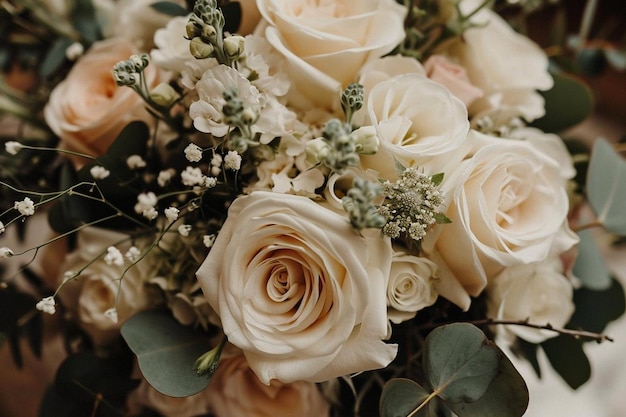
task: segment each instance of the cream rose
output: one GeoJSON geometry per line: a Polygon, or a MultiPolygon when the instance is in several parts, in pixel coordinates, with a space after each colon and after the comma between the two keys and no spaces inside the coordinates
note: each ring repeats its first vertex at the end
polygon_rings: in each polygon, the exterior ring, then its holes
{"type": "Polygon", "coordinates": [[[123,266],[106,263],[102,256],[109,245],[115,245],[121,250],[127,249],[117,243],[127,238],[126,235],[102,229],[88,228],[78,233],[77,251],[67,255],[62,268],[63,273],[77,272],[95,258],[100,257],[88,266],[77,278],[64,284],[59,293],[60,298],[76,318],[80,327],[88,333],[96,346],[106,345],[119,336],[119,329],[126,320],[136,313],[147,308],[150,302],[143,283],[148,274],[145,265],[139,263],[128,271],[120,282],[123,271],[130,265],[127,260],[123,266]],[[117,314],[117,321],[113,320],[104,313],[114,308],[117,314]]]}
{"type": "MultiPolygon", "coordinates": [[[[545,325],[549,324],[558,328],[564,327],[568,322],[575,309],[572,299],[573,295],[573,285],[563,273],[562,261],[557,257],[538,263],[517,265],[507,268],[494,278],[487,288],[488,300],[488,312],[489,316],[499,320],[528,321],[534,324],[545,325]]],[[[555,332],[519,326],[499,326],[499,333],[505,337],[512,334],[532,343],[540,343],[551,337],[557,336],[555,332]]]]}
{"type": "MultiPolygon", "coordinates": [[[[517,114],[530,121],[545,115],[544,100],[535,90],[549,90],[554,83],[548,72],[548,59],[544,52],[534,43],[526,37],[517,33],[500,17],[490,9],[484,8],[470,19],[477,26],[464,32],[462,39],[445,44],[439,52],[465,68],[470,81],[484,92],[484,96],[474,101],[469,110],[470,116],[483,115],[513,109],[517,114]]],[[[460,4],[462,12],[468,13],[476,9],[482,2],[478,0],[463,0],[460,4]]]]}
{"type": "Polygon", "coordinates": [[[385,367],[395,356],[397,347],[381,342],[387,332],[385,293],[391,260],[390,240],[378,236],[367,238],[354,231],[346,218],[304,197],[259,191],[236,200],[230,207],[228,216],[208,256],[196,274],[209,303],[220,316],[224,332],[230,342],[243,351],[250,366],[265,385],[276,379],[285,383],[300,380],[319,382],[350,373],[385,367]]]}
{"type": "Polygon", "coordinates": [[[323,397],[316,384],[309,382],[301,381],[285,384],[275,380],[268,385],[263,384],[257,377],[251,369],[243,355],[238,355],[222,359],[207,389],[206,396],[209,401],[211,411],[218,417],[236,417],[245,416],[268,417],[323,417],[329,415],[329,404],[323,397]]]}
{"type": "Polygon", "coordinates": [[[259,34],[264,34],[268,41],[287,59],[289,75],[293,82],[294,90],[290,93],[291,104],[301,108],[320,107],[333,111],[338,109],[341,90],[356,79],[356,74],[365,63],[388,53],[401,42],[405,35],[403,24],[406,9],[393,0],[330,1],[312,2],[305,0],[257,0],[258,8],[266,23],[266,27],[257,28],[259,34]]]}
{"type": "Polygon", "coordinates": [[[375,85],[368,94],[367,107],[370,123],[375,126],[380,141],[379,152],[375,155],[361,157],[363,168],[377,170],[384,179],[396,178],[394,158],[408,166],[421,166],[430,174],[444,171],[449,164],[454,165],[453,157],[464,142],[469,128],[466,109],[463,103],[442,86],[429,79],[424,75],[414,73],[394,77],[375,85]]]}
{"type": "Polygon", "coordinates": [[[448,173],[449,179],[442,190],[450,199],[446,214],[453,222],[440,227],[440,235],[434,234],[427,236],[423,247],[440,268],[440,278],[438,290],[441,294],[465,308],[469,307],[469,296],[479,296],[489,280],[502,271],[505,267],[540,262],[552,253],[561,253],[577,243],[577,239],[567,226],[568,198],[558,162],[538,151],[528,142],[494,138],[472,131],[469,140],[476,144],[478,150],[454,170],[448,173]],[[435,251],[431,251],[431,239],[436,239],[435,251]]]}
{"type": "MultiPolygon", "coordinates": [[[[128,41],[120,38],[114,38],[95,43],[75,65],[64,80],[55,87],[44,110],[45,120],[54,133],[60,137],[62,146],[68,149],[96,156],[103,154],[126,125],[132,120],[143,119],[149,120],[149,116],[143,108],[143,102],[137,93],[128,87],[119,87],[115,84],[111,72],[115,63],[127,59],[137,52],[128,41]]],[[[154,67],[148,66],[145,71],[148,85],[154,88],[158,83],[158,72],[154,67]]]]}
{"type": "Polygon", "coordinates": [[[389,321],[398,324],[414,317],[418,311],[433,304],[437,298],[437,294],[433,286],[433,281],[436,276],[437,266],[430,260],[409,254],[402,250],[396,250],[393,255],[389,282],[387,288],[387,300],[389,321]]]}

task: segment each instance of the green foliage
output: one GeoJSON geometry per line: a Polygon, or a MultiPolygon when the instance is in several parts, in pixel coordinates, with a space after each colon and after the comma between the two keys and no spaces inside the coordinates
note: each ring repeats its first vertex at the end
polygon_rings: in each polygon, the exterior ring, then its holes
{"type": "Polygon", "coordinates": [[[607,287],[599,290],[584,287],[579,289],[574,292],[574,301],[576,309],[571,320],[570,327],[583,329],[587,331],[600,333],[604,331],[608,324],[623,315],[626,309],[626,296],[623,288],[618,280],[611,278],[610,283],[607,287]]]}
{"type": "Polygon", "coordinates": [[[61,37],[55,41],[45,56],[41,65],[39,68],[39,76],[45,79],[49,77],[58,71],[61,66],[66,62],[66,58],[65,54],[66,50],[73,42],[72,40],[66,37],[61,37]]]}
{"type": "Polygon", "coordinates": [[[150,5],[153,9],[159,12],[173,17],[180,16],[185,16],[190,13],[187,9],[179,5],[179,4],[168,1],[158,1],[150,5]]]}
{"type": "Polygon", "coordinates": [[[126,321],[122,327],[121,332],[123,337],[131,349],[137,356],[140,368],[147,381],[159,392],[174,397],[183,397],[195,394],[207,387],[209,380],[196,374],[194,367],[197,358],[207,351],[210,346],[206,336],[191,328],[183,326],[175,320],[166,312],[152,310],[139,313],[126,321]]]}
{"type": "Polygon", "coordinates": [[[626,162],[605,139],[597,139],[593,147],[587,175],[586,191],[589,203],[598,217],[598,221],[610,232],[619,235],[626,235],[626,193],[626,162]]]}
{"type": "Polygon", "coordinates": [[[551,365],[569,386],[575,389],[584,384],[591,377],[591,367],[588,359],[583,349],[583,342],[568,335],[560,335],[556,337],[549,339],[541,344],[551,365]]]}
{"type": "Polygon", "coordinates": [[[124,415],[124,409],[128,392],[136,387],[139,381],[129,379],[128,370],[131,369],[130,364],[117,357],[101,358],[92,353],[80,353],[68,357],[61,365],[58,370],[53,384],[44,396],[40,409],[39,417],[62,417],[73,416],[116,417],[124,415]]]}
{"type": "Polygon", "coordinates": [[[426,338],[423,353],[423,365],[427,386],[423,387],[416,383],[405,379],[392,379],[385,385],[380,401],[380,413],[382,417],[416,416],[421,417],[436,416],[438,405],[434,400],[442,403],[460,417],[518,417],[523,415],[528,403],[528,391],[522,378],[508,359],[493,342],[489,341],[481,330],[468,323],[455,323],[439,327],[431,332],[426,338]]]}
{"type": "Polygon", "coordinates": [[[90,44],[102,38],[99,25],[96,17],[96,13],[93,5],[92,0],[76,0],[71,17],[74,28],[79,32],[83,40],[88,44],[90,44]]]}
{"type": "Polygon", "coordinates": [[[590,113],[593,108],[594,103],[593,96],[589,88],[580,81],[573,77],[562,73],[553,73],[554,85],[552,89],[541,93],[545,100],[546,115],[530,124],[546,132],[559,132],[575,125],[584,120],[590,113]]]}
{"type": "Polygon", "coordinates": [[[16,366],[20,368],[23,366],[23,358],[21,348],[21,341],[23,336],[25,336],[29,347],[36,357],[40,357],[42,344],[42,326],[43,326],[41,314],[35,310],[35,305],[37,301],[31,296],[20,291],[13,286],[9,286],[0,290],[0,334],[9,347],[12,358],[16,366]]]}
{"type": "Polygon", "coordinates": [[[608,288],[611,284],[611,279],[610,274],[606,266],[602,255],[590,230],[589,229],[578,232],[580,242],[578,248],[579,252],[574,265],[573,274],[580,279],[583,285],[588,288],[595,290],[600,290],[608,288]]]}
{"type": "Polygon", "coordinates": [[[242,11],[241,4],[237,1],[232,1],[225,4],[221,7],[222,11],[225,21],[224,31],[231,33],[236,33],[240,26],[242,18],[242,11]]]}

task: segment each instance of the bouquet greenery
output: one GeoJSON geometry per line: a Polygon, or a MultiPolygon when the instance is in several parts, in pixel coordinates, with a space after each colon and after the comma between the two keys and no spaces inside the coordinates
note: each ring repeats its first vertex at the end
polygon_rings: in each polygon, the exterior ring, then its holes
{"type": "Polygon", "coordinates": [[[521,32],[527,19],[546,10],[566,10],[559,0],[376,0],[138,1],[95,0],[1,1],[0,79],[3,147],[0,164],[0,252],[3,263],[18,262],[18,272],[6,269],[0,286],[0,342],[10,350],[16,366],[23,364],[23,348],[41,355],[43,329],[58,329],[66,355],[41,403],[39,416],[452,416],[523,416],[528,404],[527,386],[507,355],[527,358],[538,370],[537,353],[543,349],[567,384],[577,387],[586,381],[584,342],[611,340],[602,331],[624,311],[624,290],[605,268],[589,229],[599,226],[615,237],[625,236],[626,166],[618,145],[599,139],[589,148],[555,134],[583,120],[593,106],[589,89],[565,72],[598,69],[599,62],[619,67],[625,55],[608,43],[590,48],[587,39],[597,3],[589,0],[579,36],[566,38],[567,26],[558,26],[562,39],[549,56],[521,32]],[[8,236],[34,235],[38,243],[20,251],[9,243],[8,236]],[[37,216],[47,216],[49,230],[31,230],[37,216]]]}

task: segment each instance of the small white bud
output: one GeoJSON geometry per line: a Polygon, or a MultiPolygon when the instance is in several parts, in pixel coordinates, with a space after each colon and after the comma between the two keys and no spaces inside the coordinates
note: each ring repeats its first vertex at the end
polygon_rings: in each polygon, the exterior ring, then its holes
{"type": "Polygon", "coordinates": [[[179,234],[184,237],[187,237],[192,229],[192,226],[190,225],[185,224],[180,226],[179,225],[178,230],[179,234]]]}
{"type": "Polygon", "coordinates": [[[101,166],[93,166],[90,170],[90,174],[94,179],[101,180],[106,178],[110,175],[110,171],[105,168],[101,166]]]}
{"type": "Polygon", "coordinates": [[[202,148],[201,148],[195,144],[191,143],[185,148],[184,152],[186,159],[191,162],[199,162],[202,158],[202,148]]]}
{"type": "Polygon", "coordinates": [[[233,35],[224,39],[224,51],[229,58],[234,59],[238,58],[244,52],[245,44],[245,39],[241,36],[237,35],[233,35]]]}
{"type": "Polygon", "coordinates": [[[51,315],[55,313],[56,311],[55,306],[55,302],[54,297],[50,296],[51,297],[46,297],[44,298],[36,304],[36,309],[43,312],[51,315]]]}
{"type": "Polygon", "coordinates": [[[152,208],[147,209],[142,212],[142,215],[149,220],[154,220],[158,215],[158,213],[154,207],[150,207],[152,208]]]}
{"type": "Polygon", "coordinates": [[[203,243],[205,247],[210,248],[212,247],[215,241],[216,237],[215,233],[210,235],[204,235],[203,238],[203,243]]]}
{"type": "Polygon", "coordinates": [[[227,155],[224,158],[224,164],[225,168],[231,170],[235,171],[240,169],[241,165],[242,158],[241,157],[237,151],[229,151],[227,155]]]}
{"type": "Polygon", "coordinates": [[[107,253],[104,258],[104,260],[108,265],[112,265],[123,266],[124,262],[123,256],[119,250],[113,246],[111,246],[107,248],[107,253]]]}
{"type": "Polygon", "coordinates": [[[160,187],[164,187],[169,184],[176,172],[174,169],[170,168],[166,170],[164,170],[159,172],[157,179],[157,182],[160,187]]]}
{"type": "Polygon", "coordinates": [[[14,141],[9,141],[5,143],[5,146],[6,152],[12,155],[16,155],[23,147],[23,146],[20,142],[14,141]]]}
{"type": "Polygon", "coordinates": [[[379,140],[376,134],[375,126],[364,126],[352,132],[353,137],[356,145],[356,152],[360,154],[367,155],[372,155],[378,152],[379,140]]]}
{"type": "Polygon", "coordinates": [[[140,257],[141,253],[139,249],[137,247],[133,246],[128,249],[128,251],[124,254],[125,258],[134,263],[138,261],[140,257]]]}
{"type": "Polygon", "coordinates": [[[313,164],[317,164],[324,160],[324,159],[332,150],[329,144],[322,138],[317,138],[307,142],[305,146],[306,159],[309,163],[313,164]]]}
{"type": "Polygon", "coordinates": [[[10,248],[6,247],[1,247],[0,250],[0,258],[8,258],[14,256],[14,253],[10,248]]]}
{"type": "Polygon", "coordinates": [[[30,216],[34,214],[35,210],[34,202],[29,198],[25,196],[24,200],[15,202],[14,205],[14,209],[18,210],[22,215],[26,216],[30,216]]]}
{"type": "Polygon", "coordinates": [[[116,309],[114,308],[109,308],[111,309],[107,309],[104,313],[105,317],[106,317],[112,321],[113,323],[117,323],[118,321],[118,314],[116,309]]]}
{"type": "Polygon", "coordinates": [[[146,167],[147,165],[146,161],[139,155],[134,154],[128,157],[126,161],[127,165],[130,169],[137,169],[146,167]]]}
{"type": "Polygon", "coordinates": [[[207,188],[212,188],[216,186],[217,184],[217,178],[213,177],[205,177],[205,182],[204,186],[207,188]]]}
{"type": "Polygon", "coordinates": [[[150,99],[159,106],[168,107],[172,106],[181,96],[176,92],[172,86],[166,83],[159,83],[155,88],[150,91],[150,99]]]}
{"type": "Polygon", "coordinates": [[[210,57],[214,51],[214,46],[205,43],[198,37],[192,39],[189,45],[190,53],[197,59],[204,59],[210,57]]]}
{"type": "Polygon", "coordinates": [[[180,210],[174,207],[169,207],[164,211],[165,215],[170,222],[173,222],[177,220],[179,215],[180,210]]]}
{"type": "Polygon", "coordinates": [[[4,233],[6,230],[4,223],[0,221],[0,234],[4,233]]]}
{"type": "Polygon", "coordinates": [[[71,61],[75,61],[84,54],[84,46],[79,42],[74,42],[66,48],[65,53],[66,58],[71,61]]]}

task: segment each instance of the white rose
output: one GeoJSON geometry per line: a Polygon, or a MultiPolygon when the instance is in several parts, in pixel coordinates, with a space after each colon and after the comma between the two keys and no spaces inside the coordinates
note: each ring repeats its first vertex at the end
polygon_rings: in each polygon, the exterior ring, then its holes
{"type": "Polygon", "coordinates": [[[353,230],[346,218],[304,197],[259,191],[235,200],[229,210],[229,214],[208,256],[197,272],[197,277],[210,304],[221,318],[223,329],[229,341],[243,351],[251,367],[263,383],[268,384],[273,378],[285,383],[300,380],[319,382],[350,373],[385,367],[395,356],[397,347],[382,342],[387,332],[385,293],[391,260],[391,242],[379,236],[367,238],[353,230]]]}
{"type": "Polygon", "coordinates": [[[372,156],[362,156],[361,161],[364,168],[378,171],[383,178],[391,179],[396,177],[394,158],[408,166],[417,166],[425,168],[427,173],[432,174],[443,171],[448,164],[454,164],[451,155],[456,153],[465,140],[469,127],[466,108],[460,100],[452,95],[446,88],[423,75],[415,73],[394,77],[373,87],[369,93],[367,101],[367,109],[370,121],[375,126],[380,141],[379,152],[372,156]]]}
{"type": "Polygon", "coordinates": [[[403,24],[406,9],[393,0],[376,0],[311,2],[304,0],[257,0],[258,9],[268,25],[263,32],[262,24],[257,30],[263,33],[270,43],[287,59],[290,78],[298,89],[289,96],[293,104],[300,108],[321,107],[330,110],[338,110],[341,90],[356,79],[356,74],[365,63],[388,53],[401,42],[405,35],[403,24]]]}
{"type": "MultiPolygon", "coordinates": [[[[444,44],[444,49],[437,51],[464,67],[471,83],[483,91],[485,96],[474,101],[469,110],[471,116],[510,109],[514,109],[518,114],[530,121],[545,115],[544,100],[535,90],[549,90],[554,83],[548,72],[548,59],[544,52],[534,43],[526,37],[516,32],[500,17],[490,9],[484,8],[470,19],[477,26],[464,32],[462,40],[444,44]]],[[[481,2],[477,0],[463,0],[460,5],[465,14],[475,10],[481,2]]]]}
{"type": "Polygon", "coordinates": [[[464,68],[455,64],[442,55],[431,55],[423,65],[429,78],[434,81],[443,85],[455,96],[459,98],[467,107],[475,100],[483,96],[483,92],[471,83],[464,68]]]}
{"type": "MultiPolygon", "coordinates": [[[[117,86],[111,74],[113,66],[119,61],[126,60],[137,52],[128,41],[121,38],[114,38],[94,43],[84,56],[78,60],[64,80],[55,87],[44,110],[44,117],[51,130],[60,137],[62,146],[70,150],[84,153],[98,157],[104,153],[126,125],[133,120],[150,120],[151,116],[144,110],[144,103],[137,93],[130,88],[117,86]]],[[[159,74],[156,68],[148,66],[144,72],[148,86],[153,87],[159,83],[159,74]]]]}
{"type": "Polygon", "coordinates": [[[494,138],[472,131],[467,140],[477,144],[477,151],[454,170],[448,173],[449,179],[442,190],[450,199],[446,215],[453,223],[440,226],[440,236],[435,233],[427,236],[423,247],[440,268],[439,293],[465,308],[469,307],[469,296],[478,296],[486,286],[487,282],[506,267],[539,262],[551,254],[562,253],[577,243],[577,237],[567,228],[568,199],[559,165],[528,142],[494,138]],[[436,251],[431,251],[431,244],[436,238],[436,251]]]}
{"type": "Polygon", "coordinates": [[[428,259],[408,254],[401,250],[396,250],[393,255],[390,276],[387,291],[388,317],[391,322],[398,324],[414,317],[418,311],[433,304],[437,298],[437,294],[433,286],[433,280],[436,276],[437,266],[428,259]]]}
{"type": "Polygon", "coordinates": [[[262,383],[251,369],[243,355],[237,355],[228,358],[222,359],[207,389],[206,395],[210,403],[211,411],[218,417],[239,417],[244,416],[267,417],[323,417],[329,415],[329,404],[322,395],[316,384],[310,382],[298,381],[287,384],[274,380],[268,385],[262,383]]]}
{"type": "Polygon", "coordinates": [[[72,314],[76,316],[79,326],[89,334],[96,346],[104,346],[119,336],[119,330],[122,324],[133,315],[149,306],[149,299],[143,283],[148,273],[142,262],[127,271],[120,283],[120,278],[123,272],[130,264],[120,266],[107,264],[102,257],[108,247],[112,245],[125,251],[125,247],[118,243],[127,239],[127,235],[98,228],[86,228],[78,233],[77,251],[67,255],[61,272],[76,272],[100,255],[101,257],[89,265],[76,279],[66,283],[59,292],[59,296],[72,314]],[[117,311],[117,323],[104,313],[113,308],[117,311]]]}
{"type": "MultiPolygon", "coordinates": [[[[562,261],[557,257],[543,262],[524,265],[518,265],[507,268],[494,278],[487,288],[488,300],[488,315],[496,320],[528,321],[533,324],[545,325],[549,324],[557,328],[562,328],[567,324],[575,308],[573,301],[573,285],[563,273],[562,261]]],[[[552,331],[536,329],[523,326],[499,326],[497,331],[502,332],[501,336],[506,337],[512,334],[532,343],[540,343],[558,334],[552,331]]]]}

